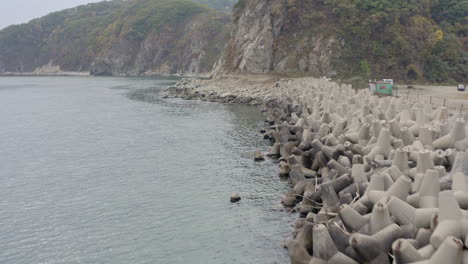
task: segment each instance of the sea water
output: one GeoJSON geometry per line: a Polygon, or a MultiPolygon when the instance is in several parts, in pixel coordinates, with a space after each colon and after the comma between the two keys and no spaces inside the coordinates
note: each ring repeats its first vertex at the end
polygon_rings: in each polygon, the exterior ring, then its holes
{"type": "Polygon", "coordinates": [[[282,245],[289,235],[293,217],[280,204],[281,196],[290,188],[289,183],[279,180],[275,163],[269,160],[262,163],[253,163],[253,153],[256,148],[267,150],[268,142],[264,141],[258,131],[266,126],[257,107],[162,98],[164,88],[175,83],[174,79],[160,78],[75,77],[0,77],[0,263],[119,263],[126,264],[149,263],[285,263],[290,262],[282,245]],[[243,200],[235,204],[228,202],[231,192],[239,192],[243,200]]]}

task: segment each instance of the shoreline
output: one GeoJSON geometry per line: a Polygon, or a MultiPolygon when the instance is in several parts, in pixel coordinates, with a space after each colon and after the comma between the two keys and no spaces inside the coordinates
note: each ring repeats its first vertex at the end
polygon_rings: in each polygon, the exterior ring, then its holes
{"type": "Polygon", "coordinates": [[[0,77],[19,76],[82,76],[105,77],[162,77],[166,77],[189,78],[195,78],[206,79],[210,78],[210,74],[200,74],[196,75],[186,74],[152,74],[130,75],[123,75],[125,74],[117,75],[93,75],[88,72],[1,72],[0,77]]]}
{"type": "MultiPolygon", "coordinates": [[[[180,76],[188,86],[180,85],[174,87],[193,89],[193,94],[189,94],[188,90],[184,96],[187,98],[198,97],[205,93],[205,96],[197,98],[206,101],[218,101],[222,103],[246,103],[245,100],[233,100],[232,95],[239,97],[252,97],[254,104],[261,104],[265,96],[284,96],[290,93],[282,91],[283,86],[277,89],[276,84],[286,83],[290,81],[311,79],[334,83],[325,78],[299,77],[282,77],[277,75],[265,74],[258,74],[256,75],[229,75],[212,79],[199,80],[193,76],[186,77],[180,76]]],[[[455,86],[443,86],[435,84],[429,85],[412,85],[413,88],[409,89],[404,84],[399,84],[396,92],[399,98],[414,102],[419,101],[420,103],[433,105],[433,107],[444,106],[453,112],[461,111],[468,114],[468,92],[458,92],[455,86]]],[[[336,84],[339,85],[348,85],[346,84],[336,84]]]]}
{"type": "MultiPolygon", "coordinates": [[[[263,132],[263,137],[271,141],[272,147],[266,155],[279,161],[279,177],[288,177],[293,187],[282,198],[283,205],[299,213],[300,217],[295,225],[294,236],[285,244],[291,259],[291,263],[311,263],[315,261],[328,261],[332,263],[388,263],[395,258],[413,262],[446,256],[448,262],[452,263],[448,248],[468,242],[462,242],[468,234],[468,142],[465,109],[457,111],[458,105],[449,102],[444,108],[435,98],[443,98],[444,94],[431,94],[380,98],[365,90],[355,90],[349,85],[340,85],[324,79],[308,78],[280,79],[269,76],[231,76],[211,80],[183,79],[174,86],[168,88],[166,97],[179,97],[186,100],[197,100],[226,103],[259,105],[266,114],[270,128],[263,132]],[[449,226],[456,226],[460,231],[448,231],[449,226]]],[[[463,254],[463,247],[455,246],[457,254],[463,254]]],[[[468,103],[466,98],[457,98],[457,103],[468,103]]]]}
{"type": "Polygon", "coordinates": [[[46,73],[28,72],[3,72],[5,73],[0,73],[0,77],[6,77],[25,76],[93,76],[88,72],[54,72],[46,73]]]}

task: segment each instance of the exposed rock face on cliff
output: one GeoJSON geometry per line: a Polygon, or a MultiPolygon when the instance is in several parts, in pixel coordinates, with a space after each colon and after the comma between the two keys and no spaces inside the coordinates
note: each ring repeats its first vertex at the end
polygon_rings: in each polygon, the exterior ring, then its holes
{"type": "Polygon", "coordinates": [[[113,75],[196,74],[210,72],[226,42],[230,16],[193,2],[182,0],[140,0],[138,1],[114,1],[91,4],[54,13],[26,24],[8,27],[0,32],[0,73],[11,72],[24,72],[40,74],[63,72],[89,72],[95,75],[113,75]]]}
{"type": "Polygon", "coordinates": [[[291,28],[286,12],[282,12],[284,0],[256,1],[247,1],[235,11],[235,18],[228,44],[221,58],[216,65],[214,70],[214,74],[222,74],[230,72],[262,73],[269,72],[309,72],[314,75],[331,76],[337,74],[332,65],[340,53],[342,44],[336,36],[324,33],[311,34],[303,32],[301,27],[291,28]]]}
{"type": "Polygon", "coordinates": [[[367,80],[377,78],[393,78],[400,81],[425,80],[434,82],[455,81],[464,82],[467,78],[466,64],[468,56],[466,43],[467,29],[463,24],[464,1],[456,0],[432,1],[416,1],[358,0],[352,1],[330,0],[240,0],[233,9],[233,23],[228,44],[214,70],[217,75],[233,72],[240,73],[286,72],[305,73],[309,75],[367,80]]]}

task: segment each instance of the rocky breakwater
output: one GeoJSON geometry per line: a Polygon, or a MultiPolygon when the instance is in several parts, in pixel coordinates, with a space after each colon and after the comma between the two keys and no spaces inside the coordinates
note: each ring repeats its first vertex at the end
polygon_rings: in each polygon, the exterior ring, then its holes
{"type": "Polygon", "coordinates": [[[226,103],[261,105],[263,101],[265,93],[261,94],[246,90],[238,89],[234,91],[230,91],[227,87],[222,87],[222,85],[212,86],[207,85],[206,81],[199,79],[192,79],[184,78],[166,90],[166,97],[178,97],[187,100],[196,100],[196,99],[204,101],[226,103]]]}
{"type": "MultiPolygon", "coordinates": [[[[306,78],[280,82],[271,89],[255,88],[251,93],[250,102],[261,103],[267,113],[267,121],[271,127],[263,135],[273,143],[268,156],[279,160],[280,176],[289,178],[293,188],[281,199],[283,204],[300,213],[300,218],[296,224],[293,238],[285,244],[293,264],[334,263],[443,263],[468,263],[468,145],[466,120],[467,116],[461,113],[452,113],[445,107],[435,107],[429,104],[396,97],[379,98],[364,90],[357,91],[346,85],[340,85],[321,79],[306,78]]],[[[200,81],[192,81],[169,89],[172,93],[189,99],[198,98],[214,101],[237,102],[222,91],[207,90],[200,81]]],[[[245,97],[247,93],[231,88],[230,94],[245,97]]]]}

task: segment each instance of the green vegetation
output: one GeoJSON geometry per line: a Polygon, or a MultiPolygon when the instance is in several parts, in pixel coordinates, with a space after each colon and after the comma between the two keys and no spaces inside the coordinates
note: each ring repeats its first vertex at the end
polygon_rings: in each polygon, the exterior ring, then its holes
{"type": "Polygon", "coordinates": [[[457,81],[466,81],[468,70],[467,61],[468,57],[466,41],[468,30],[466,13],[468,9],[468,0],[351,0],[347,1],[339,0],[319,0],[313,1],[291,0],[285,0],[273,8],[273,15],[285,19],[286,23],[282,28],[283,45],[294,45],[295,38],[290,36],[299,36],[319,34],[328,34],[344,40],[341,55],[336,66],[343,78],[350,78],[354,76],[360,76],[364,79],[371,78],[392,78],[408,81],[452,82],[457,81]]]}
{"type": "MultiPolygon", "coordinates": [[[[414,82],[466,82],[468,73],[467,20],[468,0],[271,0],[271,18],[278,21],[279,33],[275,37],[273,48],[276,55],[288,56],[285,66],[289,69],[297,69],[299,60],[308,56],[312,49],[323,49],[323,47],[313,47],[312,41],[318,42],[322,39],[332,38],[337,44],[331,48],[329,55],[339,78],[358,80],[365,83],[368,79],[393,78],[399,81],[414,82]]],[[[226,10],[233,6],[234,22],[238,19],[246,7],[256,0],[136,0],[131,1],[116,0],[81,6],[48,15],[19,26],[12,26],[0,31],[0,71],[31,71],[52,61],[63,70],[86,71],[99,57],[102,68],[107,68],[108,63],[119,64],[124,72],[135,63],[140,65],[138,72],[147,70],[141,62],[135,62],[138,52],[149,37],[149,46],[158,46],[155,51],[149,51],[143,54],[166,60],[163,66],[173,71],[187,66],[187,57],[200,58],[201,71],[209,71],[221,52],[224,41],[228,33],[226,16],[208,7],[226,10]],[[188,52],[194,45],[198,47],[194,53],[188,52]],[[116,55],[127,58],[112,60],[116,55]]]]}
{"type": "Polygon", "coordinates": [[[235,9],[240,10],[244,8],[245,7],[248,0],[238,0],[236,4],[234,6],[235,9]]]}
{"type": "Polygon", "coordinates": [[[135,40],[141,40],[152,30],[160,31],[164,27],[175,27],[185,19],[194,15],[211,11],[207,7],[195,4],[190,4],[186,1],[176,0],[161,0],[157,1],[153,0],[141,0],[137,1],[131,1],[129,6],[126,6],[117,12],[118,19],[111,24],[117,24],[117,28],[120,28],[120,32],[114,28],[113,34],[135,40]]]}
{"type": "Polygon", "coordinates": [[[256,0],[237,0],[235,5],[233,7],[233,12],[232,10],[233,16],[233,20],[235,21],[239,18],[241,14],[244,10],[246,6],[247,2],[248,1],[254,1],[256,0]]]}
{"type": "MultiPolygon", "coordinates": [[[[179,46],[177,37],[184,31],[180,29],[194,18],[203,13],[204,20],[214,32],[207,32],[216,35],[227,22],[219,19],[219,13],[205,5],[184,0],[145,0],[131,1],[115,0],[113,1],[96,3],[56,12],[22,25],[12,26],[0,31],[0,71],[32,71],[37,67],[46,64],[52,60],[64,70],[88,70],[94,59],[105,51],[119,43],[126,42],[129,55],[135,55],[135,51],[149,34],[165,36],[175,43],[170,46],[175,47],[179,46]]],[[[232,2],[231,0],[215,1],[207,1],[199,0],[198,2],[215,5],[232,2]]]]}
{"type": "Polygon", "coordinates": [[[237,2],[237,0],[194,0],[192,1],[207,5],[218,10],[224,11],[222,10],[228,10],[232,8],[237,2]]]}
{"type": "Polygon", "coordinates": [[[59,58],[59,62],[66,69],[74,68],[79,65],[89,63],[99,50],[97,41],[97,37],[104,28],[106,27],[110,20],[116,19],[117,13],[125,4],[120,1],[104,2],[79,7],[59,12],[52,13],[42,18],[35,19],[26,24],[8,27],[0,32],[0,46],[4,61],[5,67],[10,71],[30,71],[34,69],[36,60],[41,65],[48,63],[52,55],[59,58]],[[28,59],[33,59],[28,63],[23,63],[28,59]],[[80,53],[83,56],[75,56],[80,53]]]}

